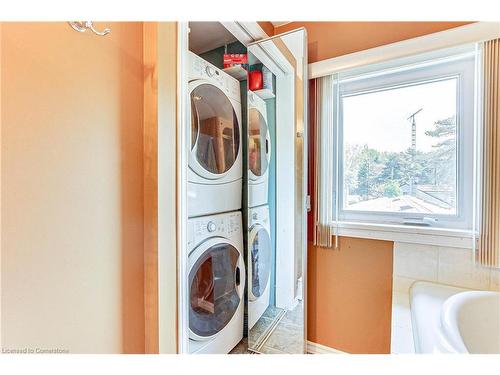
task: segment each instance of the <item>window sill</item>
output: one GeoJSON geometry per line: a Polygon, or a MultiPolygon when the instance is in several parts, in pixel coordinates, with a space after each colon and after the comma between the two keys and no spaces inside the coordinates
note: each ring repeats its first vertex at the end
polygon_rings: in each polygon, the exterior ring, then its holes
{"type": "Polygon", "coordinates": [[[419,244],[465,248],[470,249],[472,245],[473,234],[472,231],[429,227],[424,227],[401,225],[348,222],[339,222],[337,228],[333,223],[333,233],[342,236],[399,242],[419,244]]]}

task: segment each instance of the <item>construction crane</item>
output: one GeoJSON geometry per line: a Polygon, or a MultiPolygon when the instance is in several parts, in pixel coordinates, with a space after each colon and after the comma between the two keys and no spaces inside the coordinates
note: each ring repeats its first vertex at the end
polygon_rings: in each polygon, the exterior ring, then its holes
{"type": "MultiPolygon", "coordinates": [[[[420,113],[423,109],[424,108],[421,108],[415,112],[408,117],[407,120],[411,122],[411,144],[412,156],[411,154],[412,165],[414,165],[414,160],[416,153],[416,123],[415,116],[420,113]]],[[[416,194],[415,181],[415,180],[412,174],[409,181],[410,189],[410,195],[414,196],[416,194]]]]}

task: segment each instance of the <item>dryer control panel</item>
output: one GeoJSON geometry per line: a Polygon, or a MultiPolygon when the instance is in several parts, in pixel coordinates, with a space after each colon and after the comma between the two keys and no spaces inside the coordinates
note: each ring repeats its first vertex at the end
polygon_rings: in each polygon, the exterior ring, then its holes
{"type": "Polygon", "coordinates": [[[229,75],[195,54],[189,51],[189,80],[203,79],[213,83],[227,94],[231,98],[239,102],[241,101],[240,94],[240,86],[239,81],[229,75]]]}
{"type": "Polygon", "coordinates": [[[188,228],[188,247],[192,248],[201,242],[212,237],[222,237],[230,239],[241,236],[242,230],[241,212],[232,213],[208,216],[190,219],[190,224],[188,228]]]}

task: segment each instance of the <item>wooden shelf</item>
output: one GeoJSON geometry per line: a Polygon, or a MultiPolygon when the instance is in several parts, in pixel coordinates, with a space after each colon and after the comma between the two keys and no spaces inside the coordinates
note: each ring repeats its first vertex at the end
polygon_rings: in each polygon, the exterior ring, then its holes
{"type": "Polygon", "coordinates": [[[260,89],[262,90],[251,91],[254,93],[264,100],[268,99],[275,98],[275,95],[272,90],[266,89],[260,89]]]}
{"type": "Polygon", "coordinates": [[[247,78],[248,73],[245,69],[240,66],[236,66],[232,67],[223,69],[224,73],[225,72],[236,79],[240,81],[246,80],[247,78]]]}

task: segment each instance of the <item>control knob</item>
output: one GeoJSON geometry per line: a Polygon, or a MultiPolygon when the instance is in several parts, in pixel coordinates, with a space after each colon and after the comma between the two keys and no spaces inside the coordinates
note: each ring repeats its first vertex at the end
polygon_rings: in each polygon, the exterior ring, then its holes
{"type": "Polygon", "coordinates": [[[212,221],[211,221],[207,224],[207,228],[208,232],[214,232],[216,229],[216,224],[212,221]]]}
{"type": "Polygon", "coordinates": [[[212,77],[215,73],[215,69],[209,66],[206,66],[206,70],[205,68],[206,74],[210,77],[212,77]]]}

